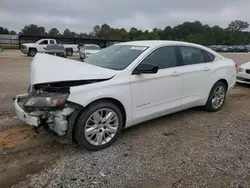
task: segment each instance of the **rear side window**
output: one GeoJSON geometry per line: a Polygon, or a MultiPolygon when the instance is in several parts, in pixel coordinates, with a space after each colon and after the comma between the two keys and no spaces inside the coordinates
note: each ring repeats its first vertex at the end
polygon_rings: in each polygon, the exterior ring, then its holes
{"type": "Polygon", "coordinates": [[[204,52],[206,62],[213,62],[215,60],[215,56],[212,54],[206,51],[203,51],[203,54],[204,52]]]}
{"type": "Polygon", "coordinates": [[[206,62],[204,54],[202,50],[198,48],[190,47],[186,46],[182,46],[180,47],[179,47],[181,55],[182,56],[184,65],[189,65],[202,63],[206,62]]]}
{"type": "Polygon", "coordinates": [[[55,44],[54,40],[50,40],[50,44],[55,44]]]}

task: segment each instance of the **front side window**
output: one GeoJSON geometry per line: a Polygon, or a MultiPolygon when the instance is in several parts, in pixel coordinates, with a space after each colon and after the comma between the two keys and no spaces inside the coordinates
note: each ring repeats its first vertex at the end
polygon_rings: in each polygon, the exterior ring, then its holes
{"type": "Polygon", "coordinates": [[[45,40],[39,43],[40,45],[47,44],[48,44],[48,40],[45,40]]]}
{"type": "Polygon", "coordinates": [[[172,46],[164,46],[166,47],[161,47],[155,50],[146,57],[141,63],[142,64],[152,64],[159,67],[159,69],[170,68],[170,67],[174,67],[178,66],[178,62],[176,56],[175,48],[172,46]]]}
{"type": "Polygon", "coordinates": [[[88,57],[85,61],[85,63],[105,68],[116,70],[123,70],[148,48],[147,46],[124,45],[123,45],[115,45],[108,47],[92,56],[88,57]]]}
{"type": "Polygon", "coordinates": [[[189,65],[202,63],[206,62],[205,59],[204,55],[201,49],[196,48],[192,47],[183,46],[179,47],[180,49],[181,57],[182,55],[184,65],[189,65]]]}

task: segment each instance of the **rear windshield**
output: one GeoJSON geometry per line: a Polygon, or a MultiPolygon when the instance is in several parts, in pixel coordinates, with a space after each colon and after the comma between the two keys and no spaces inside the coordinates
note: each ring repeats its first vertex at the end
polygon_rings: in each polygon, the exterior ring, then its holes
{"type": "Polygon", "coordinates": [[[144,46],[124,45],[114,45],[104,49],[92,56],[86,59],[85,62],[89,64],[115,70],[123,70],[148,48],[149,47],[144,46]]]}

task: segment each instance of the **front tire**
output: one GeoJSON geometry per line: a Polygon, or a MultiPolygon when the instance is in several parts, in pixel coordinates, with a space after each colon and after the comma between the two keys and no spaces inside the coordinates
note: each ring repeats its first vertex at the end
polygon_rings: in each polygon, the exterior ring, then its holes
{"type": "Polygon", "coordinates": [[[123,117],[121,112],[119,108],[114,104],[108,101],[101,101],[92,104],[86,108],[77,120],[74,126],[74,134],[76,142],[82,147],[88,150],[97,151],[109,147],[117,139],[120,134],[122,130],[123,124],[123,117]]]}
{"type": "Polygon", "coordinates": [[[220,110],[224,103],[226,98],[227,87],[226,86],[223,82],[219,81],[213,86],[213,88],[211,90],[206,104],[205,107],[206,110],[211,112],[215,112],[220,110]]]}
{"type": "Polygon", "coordinates": [[[28,56],[34,57],[36,55],[37,51],[36,49],[30,49],[28,53],[28,56]]]}

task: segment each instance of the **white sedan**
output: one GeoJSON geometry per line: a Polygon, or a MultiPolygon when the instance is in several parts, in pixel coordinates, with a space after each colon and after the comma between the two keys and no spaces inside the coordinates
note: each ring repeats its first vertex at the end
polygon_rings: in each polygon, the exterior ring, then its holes
{"type": "Polygon", "coordinates": [[[66,135],[71,137],[82,147],[92,150],[100,150],[111,145],[121,133],[122,129],[158,117],[196,106],[203,106],[209,111],[214,112],[220,110],[224,103],[227,92],[232,89],[236,81],[236,67],[234,62],[205,47],[190,43],[170,41],[135,41],[116,44],[107,48],[88,58],[84,63],[77,61],[55,57],[44,54],[37,54],[33,60],[31,67],[30,85],[29,94],[18,95],[15,100],[15,107],[17,116],[28,124],[38,127],[44,122],[48,124],[50,129],[60,135],[66,135]]]}
{"type": "Polygon", "coordinates": [[[91,56],[100,51],[101,51],[101,49],[98,45],[92,44],[86,44],[84,45],[79,50],[79,58],[83,61],[87,58],[91,56]]]}
{"type": "Polygon", "coordinates": [[[250,62],[246,62],[248,63],[245,63],[239,66],[237,70],[237,80],[235,80],[239,83],[248,84],[250,84],[250,62]]]}

